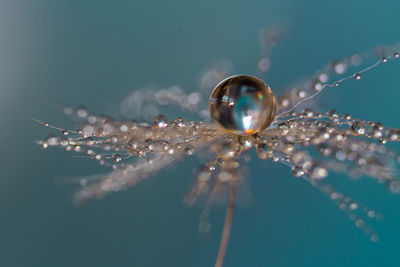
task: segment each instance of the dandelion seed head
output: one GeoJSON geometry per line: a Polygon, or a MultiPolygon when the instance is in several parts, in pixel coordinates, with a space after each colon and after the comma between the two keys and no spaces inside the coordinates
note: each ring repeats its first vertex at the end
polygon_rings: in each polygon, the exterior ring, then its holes
{"type": "MultiPolygon", "coordinates": [[[[369,177],[386,186],[390,192],[400,194],[400,185],[398,173],[400,162],[400,153],[389,148],[389,142],[400,142],[400,130],[385,126],[378,122],[359,119],[356,114],[342,113],[335,110],[325,111],[318,107],[317,96],[326,90],[341,90],[338,86],[351,79],[367,78],[366,72],[400,56],[387,47],[385,55],[380,54],[374,63],[353,73],[348,71],[370,59],[370,53],[358,53],[346,58],[331,62],[306,81],[289,86],[282,92],[277,93],[276,102],[274,93],[265,82],[256,77],[248,75],[230,75],[230,65],[217,65],[215,69],[207,71],[201,81],[200,90],[188,93],[176,85],[158,90],[150,89],[135,92],[126,97],[120,107],[121,113],[129,119],[119,120],[91,113],[82,106],[76,108],[64,107],[64,113],[77,119],[81,124],[78,130],[64,129],[33,119],[44,126],[55,129],[60,136],[52,135],[37,143],[43,148],[60,147],[67,151],[80,153],[87,158],[97,160],[100,164],[110,168],[110,172],[94,180],[80,178],[80,189],[73,199],[78,203],[93,199],[103,199],[106,195],[134,186],[187,157],[196,155],[207,160],[197,172],[191,187],[185,198],[185,203],[192,204],[202,197],[206,200],[199,227],[201,231],[210,231],[211,225],[207,219],[211,204],[228,193],[232,208],[237,188],[245,187],[246,166],[253,152],[261,160],[268,160],[288,166],[293,176],[304,180],[327,196],[350,217],[356,227],[362,228],[372,241],[377,241],[378,237],[368,225],[366,219],[380,217],[377,213],[331,187],[326,180],[330,172],[343,173],[353,178],[369,177]],[[181,113],[171,121],[168,114],[161,112],[163,108],[178,108],[181,113]],[[197,114],[198,121],[187,120],[186,113],[197,114]],[[132,120],[131,116],[137,116],[138,121],[132,120]],[[210,95],[208,103],[203,102],[210,95]]],[[[263,54],[257,64],[257,71],[265,73],[272,65],[269,55],[263,54]]],[[[277,35],[267,35],[275,44],[277,35]]]]}

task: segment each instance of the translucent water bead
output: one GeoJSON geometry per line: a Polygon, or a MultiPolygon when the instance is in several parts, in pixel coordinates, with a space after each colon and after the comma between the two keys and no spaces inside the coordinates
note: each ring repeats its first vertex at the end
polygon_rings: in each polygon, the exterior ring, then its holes
{"type": "Polygon", "coordinates": [[[268,85],[259,79],[248,75],[235,75],[227,78],[217,85],[210,97],[210,113],[215,123],[228,131],[238,135],[249,135],[254,134],[263,130],[270,125],[274,118],[276,110],[276,104],[275,97],[268,85]]]}

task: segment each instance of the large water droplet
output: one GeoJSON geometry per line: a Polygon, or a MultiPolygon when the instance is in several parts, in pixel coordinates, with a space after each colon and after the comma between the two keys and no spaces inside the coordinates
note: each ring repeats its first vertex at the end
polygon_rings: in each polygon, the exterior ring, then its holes
{"type": "Polygon", "coordinates": [[[245,135],[254,134],[264,129],[270,125],[274,118],[276,109],[275,98],[269,87],[262,81],[254,77],[245,75],[236,75],[228,78],[224,80],[215,88],[210,97],[210,112],[212,117],[217,124],[230,132],[240,135],[245,135]]]}

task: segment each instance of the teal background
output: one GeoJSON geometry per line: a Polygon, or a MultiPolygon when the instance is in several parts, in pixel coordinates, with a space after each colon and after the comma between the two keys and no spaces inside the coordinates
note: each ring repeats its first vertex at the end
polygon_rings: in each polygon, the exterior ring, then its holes
{"type": "MultiPolygon", "coordinates": [[[[301,1],[293,0],[271,1],[153,1],[46,1],[0,0],[0,150],[0,266],[212,266],[216,257],[226,208],[218,204],[213,208],[211,218],[213,228],[209,234],[200,234],[197,230],[202,204],[187,208],[181,201],[189,186],[198,161],[192,158],[131,189],[81,207],[74,206],[70,198],[77,187],[59,184],[58,179],[107,172],[94,161],[74,157],[60,150],[42,151],[33,141],[48,135],[49,131],[28,120],[32,116],[58,124],[65,121],[51,102],[55,99],[73,105],[84,104],[92,111],[116,114],[115,104],[131,90],[153,81],[162,86],[179,84],[186,88],[196,88],[202,71],[219,59],[227,58],[234,64],[236,73],[252,73],[259,52],[257,32],[263,26],[282,24],[287,27],[287,37],[274,52],[272,59],[273,66],[265,79],[275,91],[312,74],[330,60],[382,44],[390,44],[400,41],[400,2],[393,0],[371,1],[301,1]]],[[[236,210],[225,266],[399,266],[400,214],[400,197],[388,193],[384,187],[371,180],[351,181],[343,175],[331,175],[329,179],[338,187],[363,203],[380,211],[386,217],[382,222],[370,222],[380,236],[379,243],[373,243],[328,199],[305,182],[293,179],[287,167],[253,158],[249,165],[251,172],[249,185],[254,197],[253,204],[236,210]]],[[[365,75],[361,81],[351,81],[319,98],[324,109],[334,108],[343,113],[348,112],[357,117],[380,121],[386,125],[400,127],[399,111],[400,87],[399,62],[391,62],[365,75]]]]}

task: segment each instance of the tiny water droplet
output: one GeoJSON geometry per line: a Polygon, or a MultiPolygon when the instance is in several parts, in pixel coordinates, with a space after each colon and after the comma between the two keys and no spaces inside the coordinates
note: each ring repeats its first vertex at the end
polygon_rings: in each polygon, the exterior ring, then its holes
{"type": "Polygon", "coordinates": [[[296,177],[300,177],[304,175],[305,173],[303,169],[297,166],[296,166],[292,168],[292,174],[296,177]]]}
{"type": "Polygon", "coordinates": [[[114,154],[113,157],[113,161],[115,162],[119,162],[123,159],[122,158],[120,154],[114,154]]]}
{"type": "Polygon", "coordinates": [[[354,122],[351,126],[351,132],[356,135],[361,135],[365,133],[365,127],[363,123],[358,121],[356,122],[354,122]]]}

